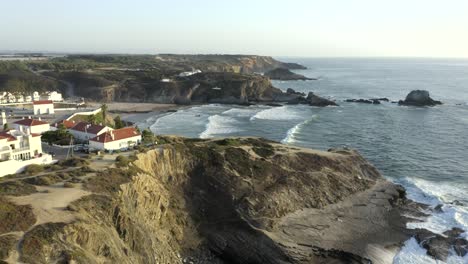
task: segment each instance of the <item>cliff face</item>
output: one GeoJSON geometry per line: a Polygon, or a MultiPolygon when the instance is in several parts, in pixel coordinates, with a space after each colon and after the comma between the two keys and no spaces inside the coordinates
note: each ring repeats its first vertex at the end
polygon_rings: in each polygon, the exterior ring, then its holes
{"type": "Polygon", "coordinates": [[[184,79],[174,80],[170,82],[164,82],[156,81],[149,83],[142,83],[138,81],[129,80],[122,84],[105,87],[101,89],[101,96],[109,101],[122,101],[168,103],[182,104],[199,103],[216,103],[243,104],[256,102],[283,101],[291,100],[298,95],[289,95],[274,87],[268,78],[258,75],[248,75],[224,72],[211,72],[205,73],[197,74],[184,79]]]}
{"type": "Polygon", "coordinates": [[[190,67],[199,69],[203,71],[214,72],[229,72],[249,74],[259,72],[265,72],[276,68],[297,69],[305,69],[304,66],[294,63],[285,63],[277,60],[269,56],[245,55],[186,55],[164,54],[156,55],[156,59],[167,63],[178,64],[186,64],[190,67]]]}
{"type": "MultiPolygon", "coordinates": [[[[362,259],[354,252],[341,251],[340,247],[324,248],[317,246],[311,252],[293,247],[294,235],[282,238],[282,230],[288,230],[287,220],[296,212],[306,208],[322,210],[372,188],[383,180],[379,173],[356,152],[351,150],[335,150],[324,152],[285,146],[264,140],[248,138],[205,141],[174,138],[172,144],[140,154],[127,170],[110,169],[87,180],[86,187],[94,193],[72,203],[67,209],[75,215],[76,221],[69,223],[50,223],[37,226],[27,232],[20,244],[22,261],[30,263],[45,263],[74,260],[79,263],[181,263],[188,260],[198,263],[315,263],[319,260],[339,260],[342,256],[362,259]]],[[[398,193],[387,198],[398,201],[398,193]]]]}

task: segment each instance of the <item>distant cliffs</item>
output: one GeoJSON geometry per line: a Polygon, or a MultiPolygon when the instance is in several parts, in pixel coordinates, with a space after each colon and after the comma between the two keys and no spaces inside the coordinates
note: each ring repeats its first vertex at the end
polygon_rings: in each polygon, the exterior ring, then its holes
{"type": "Polygon", "coordinates": [[[317,80],[315,79],[306,77],[303,75],[297,74],[292,72],[288,69],[282,68],[277,68],[267,72],[266,71],[264,75],[268,77],[273,80],[317,80]]]}

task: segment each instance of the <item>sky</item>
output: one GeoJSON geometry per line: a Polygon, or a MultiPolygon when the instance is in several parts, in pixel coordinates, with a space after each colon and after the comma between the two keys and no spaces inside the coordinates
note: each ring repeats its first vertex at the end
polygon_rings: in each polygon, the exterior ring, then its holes
{"type": "Polygon", "coordinates": [[[258,0],[238,0],[234,1],[218,0],[29,0],[0,0],[0,51],[40,51],[86,53],[201,53],[251,54],[279,56],[326,57],[443,57],[468,58],[468,0],[258,0]]]}

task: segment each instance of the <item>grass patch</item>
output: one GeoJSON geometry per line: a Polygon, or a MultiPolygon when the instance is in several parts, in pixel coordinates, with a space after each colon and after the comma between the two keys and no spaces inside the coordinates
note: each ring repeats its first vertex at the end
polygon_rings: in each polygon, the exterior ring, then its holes
{"type": "Polygon", "coordinates": [[[75,157],[64,160],[61,161],[57,164],[63,167],[81,167],[86,166],[90,164],[89,160],[77,157],[75,157]]]}
{"type": "Polygon", "coordinates": [[[62,181],[64,180],[58,175],[60,174],[51,174],[49,175],[40,176],[26,179],[23,180],[23,181],[29,184],[43,186],[49,186],[62,181]]]}
{"type": "Polygon", "coordinates": [[[0,234],[5,233],[16,231],[25,231],[30,227],[36,222],[36,218],[34,214],[30,205],[17,205],[10,201],[6,198],[0,195],[0,234]]]}
{"type": "Polygon", "coordinates": [[[253,147],[252,149],[255,153],[261,157],[266,158],[267,158],[273,155],[275,152],[271,146],[269,148],[263,147],[253,147]]]}
{"type": "Polygon", "coordinates": [[[131,181],[131,177],[136,174],[136,170],[126,170],[115,168],[110,168],[104,171],[98,172],[96,176],[89,178],[87,182],[84,185],[85,188],[93,192],[98,193],[112,193],[120,190],[120,185],[131,181]]]}
{"type": "Polygon", "coordinates": [[[9,257],[9,253],[13,250],[17,241],[17,237],[14,235],[3,235],[5,236],[0,236],[0,259],[5,259],[9,257]]]}
{"type": "MultiPolygon", "coordinates": [[[[22,250],[21,261],[25,263],[47,263],[51,260],[48,261],[44,252],[43,247],[50,247],[58,238],[58,234],[62,232],[66,224],[64,223],[46,223],[35,227],[30,231],[25,234],[23,240],[20,245],[22,250]]],[[[59,252],[54,252],[53,250],[52,254],[56,253],[59,254],[59,252]]]]}
{"type": "Polygon", "coordinates": [[[65,182],[63,185],[64,188],[74,188],[75,186],[75,184],[70,182],[65,182]]]}
{"type": "Polygon", "coordinates": [[[24,173],[30,175],[35,175],[40,173],[44,171],[44,166],[42,165],[36,164],[32,164],[27,166],[26,166],[24,170],[24,173]]]}
{"type": "Polygon", "coordinates": [[[20,180],[16,180],[18,181],[15,181],[0,183],[0,194],[5,195],[16,196],[20,196],[29,195],[37,192],[36,188],[32,185],[20,180]]]}
{"type": "Polygon", "coordinates": [[[240,146],[242,143],[241,139],[237,138],[227,138],[219,140],[213,142],[216,144],[222,146],[240,146]]]}

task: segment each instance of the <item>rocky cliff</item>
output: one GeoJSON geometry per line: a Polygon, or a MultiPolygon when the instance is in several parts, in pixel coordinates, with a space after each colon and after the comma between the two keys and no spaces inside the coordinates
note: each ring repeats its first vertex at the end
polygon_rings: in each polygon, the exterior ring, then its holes
{"type": "Polygon", "coordinates": [[[57,220],[35,225],[26,232],[19,242],[18,260],[29,263],[138,263],[321,263],[333,261],[339,263],[365,263],[369,260],[379,261],[369,248],[370,243],[376,248],[396,247],[410,236],[404,226],[407,220],[402,211],[409,203],[404,196],[404,190],[384,180],[377,170],[353,150],[339,149],[326,152],[292,147],[256,138],[232,138],[215,140],[164,138],[170,143],[138,155],[127,167],[109,169],[86,176],[84,187],[90,194],[68,205],[65,210],[75,220],[64,222],[57,220]]]}

